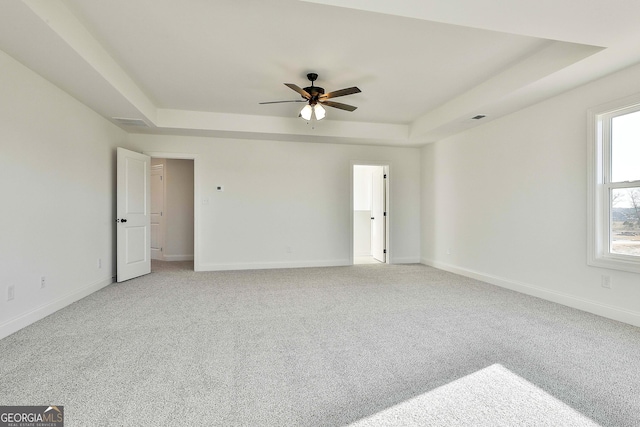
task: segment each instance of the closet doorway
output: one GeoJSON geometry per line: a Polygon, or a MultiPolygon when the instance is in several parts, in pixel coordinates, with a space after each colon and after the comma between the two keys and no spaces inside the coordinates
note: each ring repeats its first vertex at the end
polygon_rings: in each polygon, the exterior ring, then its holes
{"type": "Polygon", "coordinates": [[[151,232],[151,259],[162,262],[181,261],[192,265],[195,258],[194,196],[195,174],[195,160],[191,158],[169,158],[151,154],[151,232]]]}
{"type": "Polygon", "coordinates": [[[388,185],[389,165],[380,165],[354,164],[352,171],[352,179],[353,183],[352,192],[352,232],[353,264],[363,264],[389,263],[388,244],[389,229],[388,224],[388,185]]]}

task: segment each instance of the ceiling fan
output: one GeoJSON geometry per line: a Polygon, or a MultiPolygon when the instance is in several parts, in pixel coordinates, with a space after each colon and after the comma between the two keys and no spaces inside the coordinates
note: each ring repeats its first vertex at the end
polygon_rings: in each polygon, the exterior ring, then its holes
{"type": "Polygon", "coordinates": [[[325,118],[325,109],[321,106],[323,105],[348,111],[354,111],[357,107],[337,102],[331,101],[328,99],[338,97],[359,93],[362,91],[357,87],[351,87],[327,93],[326,94],[324,88],[314,86],[314,81],[318,79],[318,74],[314,73],[308,73],[307,77],[311,82],[311,86],[303,88],[291,83],[285,83],[285,85],[301,95],[303,99],[298,100],[262,102],[259,104],[268,104],[292,102],[306,102],[307,104],[300,112],[300,117],[309,121],[314,113],[317,121],[325,118]]]}

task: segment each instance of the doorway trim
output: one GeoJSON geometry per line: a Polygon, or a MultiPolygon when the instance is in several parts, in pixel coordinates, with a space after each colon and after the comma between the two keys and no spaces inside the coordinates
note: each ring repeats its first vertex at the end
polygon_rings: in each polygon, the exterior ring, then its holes
{"type": "Polygon", "coordinates": [[[387,176],[385,183],[385,190],[386,194],[385,201],[385,210],[387,213],[385,220],[386,257],[385,264],[393,264],[392,258],[393,254],[391,249],[392,245],[392,236],[390,224],[392,199],[393,196],[390,190],[391,186],[392,172],[392,162],[388,161],[358,161],[352,160],[350,163],[350,205],[350,219],[349,226],[350,234],[349,238],[350,242],[349,265],[354,265],[354,166],[382,166],[387,176]]]}
{"type": "Polygon", "coordinates": [[[194,166],[194,197],[193,201],[194,205],[194,271],[200,271],[199,228],[199,211],[197,201],[199,198],[200,192],[198,176],[198,154],[190,153],[160,152],[152,151],[143,151],[143,153],[153,158],[176,159],[193,160],[194,166]]]}

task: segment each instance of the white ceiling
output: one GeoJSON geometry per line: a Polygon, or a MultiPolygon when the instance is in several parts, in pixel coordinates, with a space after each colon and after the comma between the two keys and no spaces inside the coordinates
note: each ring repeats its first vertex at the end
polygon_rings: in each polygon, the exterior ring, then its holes
{"type": "Polygon", "coordinates": [[[0,3],[0,48],[109,119],[116,117],[144,120],[148,127],[126,127],[129,131],[321,142],[365,143],[407,146],[420,145],[483,123],[640,61],[640,2],[635,0],[509,0],[295,0],[21,0],[0,3]],[[319,73],[317,84],[329,91],[357,85],[363,92],[335,100],[359,107],[354,113],[328,108],[326,120],[308,124],[296,117],[303,103],[262,105],[258,102],[301,99],[282,83],[307,86],[306,73],[319,73]],[[482,120],[470,119],[479,113],[488,116],[482,120]]]}

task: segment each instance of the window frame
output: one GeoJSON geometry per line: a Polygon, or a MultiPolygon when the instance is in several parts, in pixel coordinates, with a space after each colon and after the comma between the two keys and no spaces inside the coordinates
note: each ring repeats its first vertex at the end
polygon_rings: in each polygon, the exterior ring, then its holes
{"type": "Polygon", "coordinates": [[[631,272],[640,273],[640,257],[636,256],[612,253],[610,249],[611,243],[611,221],[612,217],[611,202],[611,191],[615,189],[640,187],[640,181],[610,182],[611,172],[611,123],[613,118],[635,112],[640,111],[640,93],[626,98],[610,102],[588,110],[588,195],[588,251],[587,264],[592,266],[631,272]]]}

